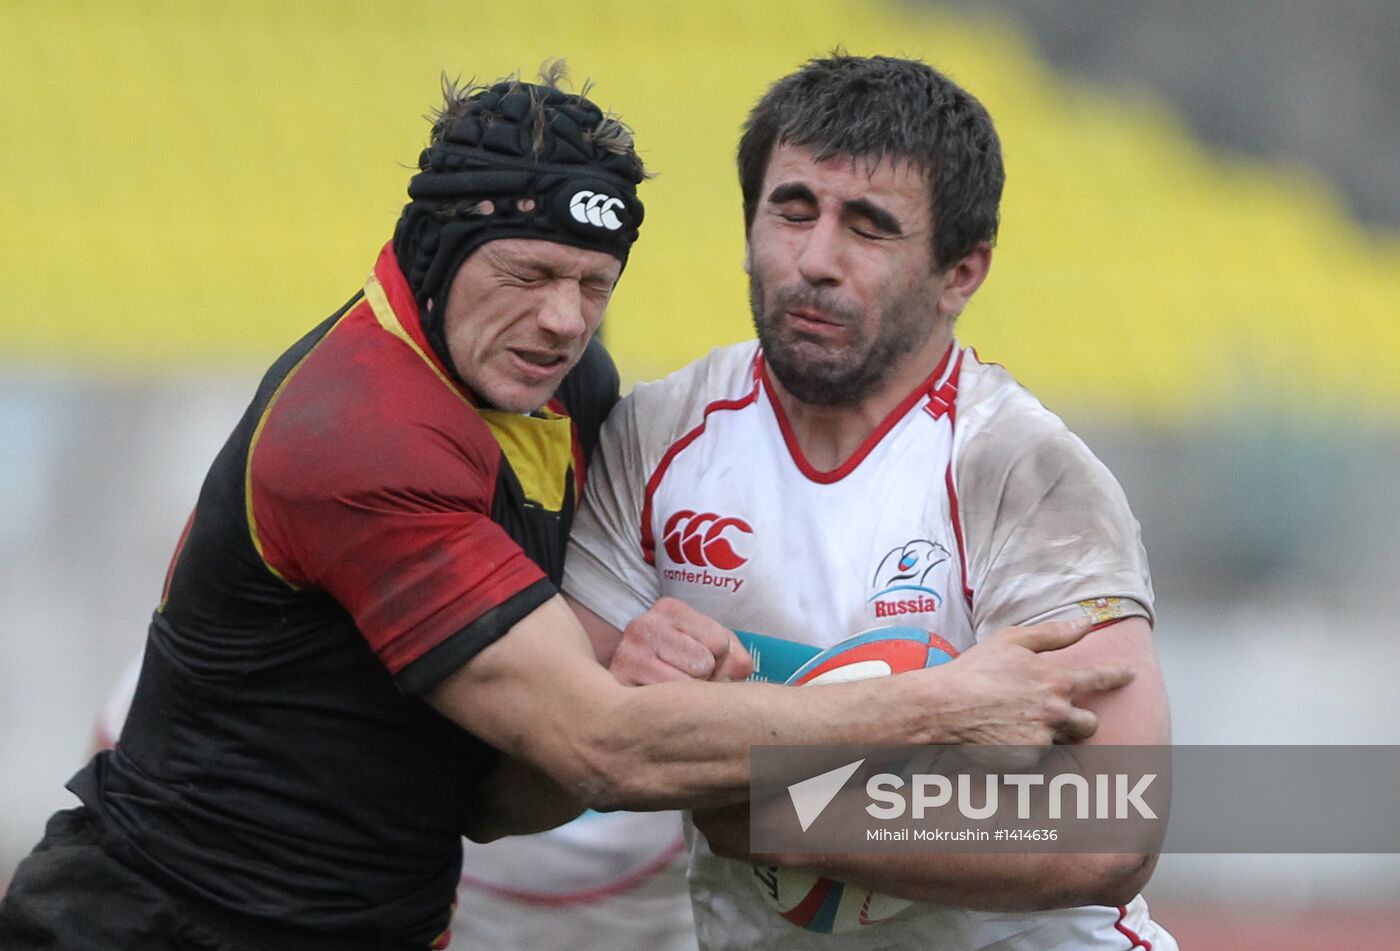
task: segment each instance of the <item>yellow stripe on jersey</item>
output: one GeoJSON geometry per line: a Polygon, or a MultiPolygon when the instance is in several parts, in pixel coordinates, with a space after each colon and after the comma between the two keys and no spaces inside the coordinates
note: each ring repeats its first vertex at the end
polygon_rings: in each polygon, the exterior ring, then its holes
{"type": "MultiPolygon", "coordinates": [[[[491,431],[520,483],[527,499],[552,512],[562,511],[570,469],[573,463],[572,424],[568,418],[543,409],[540,417],[473,407],[491,431]]],[[[365,286],[365,296],[381,326],[409,346],[447,387],[467,405],[473,406],[403,327],[376,276],[371,273],[365,286]]]]}
{"type": "Polygon", "coordinates": [[[279,382],[262,411],[250,439],[245,461],[244,484],[245,515],[252,544],[265,567],[276,577],[295,590],[300,590],[298,586],[290,581],[268,561],[257,526],[254,510],[252,469],[255,452],[265,425],[280,397],[289,383],[306,361],[335,330],[341,322],[360,308],[358,304],[349,307],[341,317],[300,357],[279,382]]]}
{"type": "Polygon", "coordinates": [[[375,274],[371,273],[367,280],[364,291],[365,295],[379,324],[387,331],[408,345],[411,349],[433,372],[437,378],[465,404],[472,407],[472,404],[443,372],[436,362],[427,355],[404,327],[393,309],[381,284],[375,274]]]}
{"type": "Polygon", "coordinates": [[[478,409],[478,414],[491,430],[521,485],[527,499],[552,512],[562,511],[571,467],[574,462],[571,419],[546,410],[541,410],[542,418],[498,410],[478,409]]]}

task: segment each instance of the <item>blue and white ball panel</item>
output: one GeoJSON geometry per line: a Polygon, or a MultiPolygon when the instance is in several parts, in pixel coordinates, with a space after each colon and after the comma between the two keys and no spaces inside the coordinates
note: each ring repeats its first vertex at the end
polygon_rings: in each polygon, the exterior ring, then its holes
{"type": "Polygon", "coordinates": [[[811,645],[737,629],[734,633],[751,656],[755,666],[749,680],[782,684],[787,683],[797,670],[822,653],[821,649],[811,645]]]}
{"type": "Polygon", "coordinates": [[[797,669],[786,682],[795,685],[850,682],[940,665],[953,659],[959,653],[943,639],[928,631],[910,627],[886,627],[856,634],[821,652],[797,669]]]}
{"type": "MultiPolygon", "coordinates": [[[[736,632],[755,660],[753,679],[785,683],[798,686],[851,682],[931,667],[952,661],[959,652],[943,638],[923,629],[899,626],[880,628],[856,634],[825,650],[744,631],[736,632]]],[[[886,920],[913,904],[908,900],[884,895],[810,872],[773,866],[754,866],[754,885],[772,908],[787,921],[810,931],[827,934],[850,932],[886,920]]]]}

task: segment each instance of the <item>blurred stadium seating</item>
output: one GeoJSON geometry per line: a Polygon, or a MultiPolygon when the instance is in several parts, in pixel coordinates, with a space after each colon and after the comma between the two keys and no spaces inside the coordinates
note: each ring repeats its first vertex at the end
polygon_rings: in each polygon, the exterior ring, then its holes
{"type": "Polygon", "coordinates": [[[767,81],[839,39],[854,51],[900,51],[941,65],[985,99],[1004,135],[1009,172],[1002,242],[992,280],[966,316],[961,333],[987,356],[1007,364],[1054,405],[1090,404],[1099,414],[1174,423],[1211,413],[1224,400],[1266,389],[1271,410],[1289,416],[1352,412],[1391,421],[1400,408],[1400,348],[1379,348],[1400,297],[1400,239],[1361,230],[1315,173],[1202,152],[1169,106],[1144,94],[1126,98],[1059,77],[1045,66],[1010,21],[982,21],[890,3],[640,4],[618,0],[575,6],[535,1],[463,10],[449,3],[260,2],[209,6],[147,0],[131,4],[7,5],[0,73],[9,94],[1,115],[4,231],[0,283],[9,303],[0,317],[0,339],[7,359],[73,362],[114,374],[162,372],[189,360],[260,363],[353,291],[401,205],[406,166],[415,162],[440,70],[490,78],[562,53],[633,126],[658,178],[645,189],[651,219],[610,317],[611,343],[630,378],[650,377],[749,330],[739,258],[742,238],[731,157],[740,118],[767,81]]]}

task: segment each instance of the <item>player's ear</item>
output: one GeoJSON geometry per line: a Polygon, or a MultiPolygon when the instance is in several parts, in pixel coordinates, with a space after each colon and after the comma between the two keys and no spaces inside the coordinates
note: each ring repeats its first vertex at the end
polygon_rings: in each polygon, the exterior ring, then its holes
{"type": "Polygon", "coordinates": [[[746,275],[752,276],[752,249],[750,244],[746,239],[745,246],[745,251],[743,259],[743,269],[746,275]]]}
{"type": "Polygon", "coordinates": [[[946,271],[946,281],[938,300],[938,312],[944,316],[957,316],[980,286],[987,276],[991,266],[992,250],[990,243],[985,241],[977,244],[970,253],[946,271]]]}

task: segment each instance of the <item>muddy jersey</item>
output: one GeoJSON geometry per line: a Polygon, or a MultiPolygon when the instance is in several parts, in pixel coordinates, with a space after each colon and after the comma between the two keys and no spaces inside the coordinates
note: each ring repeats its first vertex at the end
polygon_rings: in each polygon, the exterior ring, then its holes
{"type": "MultiPolygon", "coordinates": [[[[719,349],[658,383],[639,385],[605,423],[566,560],[565,589],[619,629],[663,594],[678,598],[730,626],[825,648],[871,627],[906,625],[931,630],[963,652],[999,627],[1090,615],[1103,622],[1134,616],[1152,619],[1152,590],[1138,527],[1115,480],[1083,443],[1000,367],[981,363],[972,350],[952,345],[932,373],[891,412],[852,456],[836,469],[820,471],[806,459],[773,392],[756,342],[719,349]]],[[[715,857],[697,833],[692,836],[691,884],[701,942],[706,948],[996,948],[1172,947],[1171,938],[1151,923],[1141,897],[1124,907],[1092,906],[1033,914],[991,913],[921,904],[861,933],[830,936],[804,931],[780,918],[755,890],[749,864],[715,857]]]]}

